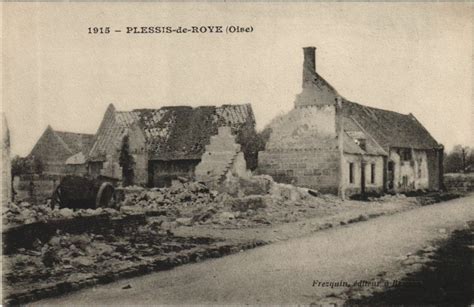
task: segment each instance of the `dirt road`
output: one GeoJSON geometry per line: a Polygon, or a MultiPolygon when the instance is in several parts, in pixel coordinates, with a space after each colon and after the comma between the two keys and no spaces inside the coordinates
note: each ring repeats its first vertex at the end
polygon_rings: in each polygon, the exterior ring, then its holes
{"type": "Polygon", "coordinates": [[[295,303],[330,302],[331,298],[348,289],[343,286],[333,288],[326,286],[325,282],[344,282],[348,284],[363,280],[370,280],[381,272],[397,272],[400,268],[400,257],[423,248],[435,240],[447,238],[452,230],[464,228],[467,221],[474,220],[474,195],[467,197],[416,209],[359,223],[318,232],[311,236],[273,244],[238,254],[196,264],[186,265],[167,271],[105,285],[56,298],[40,301],[36,304],[84,304],[88,305],[137,304],[187,304],[246,303],[250,304],[263,303],[295,303]]]}

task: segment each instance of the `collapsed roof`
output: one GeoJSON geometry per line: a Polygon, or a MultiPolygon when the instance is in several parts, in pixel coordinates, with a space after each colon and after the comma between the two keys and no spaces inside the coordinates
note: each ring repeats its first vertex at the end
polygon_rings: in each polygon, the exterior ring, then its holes
{"type": "Polygon", "coordinates": [[[149,160],[165,160],[200,159],[212,135],[216,135],[220,126],[229,126],[238,139],[249,131],[255,131],[255,119],[250,103],[241,105],[203,106],[195,108],[187,106],[165,107],[158,109],[140,109],[124,112],[115,111],[114,106],[110,105],[95,137],[95,142],[89,154],[89,161],[102,160],[111,147],[116,150],[120,148],[123,136],[127,129],[135,125],[139,127],[145,137],[149,160]]]}

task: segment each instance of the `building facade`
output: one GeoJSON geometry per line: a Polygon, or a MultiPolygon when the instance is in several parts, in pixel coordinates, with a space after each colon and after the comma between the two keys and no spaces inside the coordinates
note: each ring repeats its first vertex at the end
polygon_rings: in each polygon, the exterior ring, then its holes
{"type": "Polygon", "coordinates": [[[316,47],[305,47],[304,52],[302,91],[296,98],[294,109],[288,113],[273,120],[268,126],[271,132],[264,151],[259,152],[258,169],[260,173],[269,174],[277,181],[315,189],[324,192],[347,195],[374,192],[380,193],[385,191],[402,192],[420,189],[440,189],[442,185],[442,166],[443,146],[437,143],[414,116],[369,107],[349,101],[343,97],[323,78],[316,71],[316,47]]]}
{"type": "Polygon", "coordinates": [[[131,155],[132,165],[132,184],[159,187],[171,185],[171,181],[180,177],[194,178],[196,166],[200,163],[203,154],[212,137],[218,134],[218,128],[226,126],[236,138],[237,142],[242,145],[242,150],[249,167],[256,166],[257,152],[251,145],[256,135],[254,115],[250,104],[241,105],[205,106],[194,108],[185,106],[171,107],[163,107],[159,109],[141,109],[123,112],[117,111],[113,105],[109,105],[96,135],[87,160],[89,174],[94,177],[100,175],[123,180],[124,174],[120,159],[124,147],[123,140],[127,136],[127,151],[131,155]]]}

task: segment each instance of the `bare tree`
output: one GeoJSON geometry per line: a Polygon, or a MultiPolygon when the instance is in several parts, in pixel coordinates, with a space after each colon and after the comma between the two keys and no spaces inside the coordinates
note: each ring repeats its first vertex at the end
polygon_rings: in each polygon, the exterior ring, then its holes
{"type": "Polygon", "coordinates": [[[456,145],[449,154],[447,154],[444,160],[445,162],[444,168],[447,173],[454,172],[465,172],[469,165],[474,164],[474,155],[472,151],[469,146],[456,145]]]}

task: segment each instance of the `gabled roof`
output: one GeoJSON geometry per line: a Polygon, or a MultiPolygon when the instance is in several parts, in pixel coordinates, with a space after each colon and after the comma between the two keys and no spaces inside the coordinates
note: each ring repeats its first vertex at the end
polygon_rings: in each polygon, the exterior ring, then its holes
{"type": "Polygon", "coordinates": [[[362,105],[357,103],[351,102],[344,99],[342,102],[343,113],[345,117],[349,117],[353,119],[362,126],[365,131],[372,136],[375,141],[384,149],[388,151],[390,147],[401,148],[428,149],[437,148],[440,146],[436,141],[416,118],[411,114],[406,115],[391,111],[379,109],[362,105]]]}
{"type": "MultiPolygon", "coordinates": [[[[395,112],[375,108],[348,101],[338,94],[335,88],[321,76],[316,72],[315,65],[315,47],[304,47],[304,53],[302,93],[298,95],[295,103],[295,107],[333,105],[340,101],[342,102],[342,111],[344,119],[351,119],[364,130],[364,133],[370,135],[373,141],[388,152],[389,148],[394,147],[399,148],[432,149],[441,146],[436,141],[416,118],[411,114],[406,115],[395,112]]],[[[350,145],[350,150],[357,152],[358,150],[350,145]]]]}
{"type": "Polygon", "coordinates": [[[255,118],[250,104],[239,105],[205,106],[194,108],[187,106],[165,107],[158,109],[138,109],[131,111],[116,111],[113,105],[109,105],[103,120],[95,137],[95,141],[89,154],[89,160],[101,160],[105,158],[104,154],[111,149],[118,150],[126,130],[132,127],[132,125],[137,125],[145,137],[150,160],[200,159],[211,136],[217,134],[219,126],[230,126],[234,134],[239,135],[245,127],[255,128],[255,118]]]}
{"type": "Polygon", "coordinates": [[[93,140],[94,135],[90,134],[68,132],[62,131],[57,131],[48,126],[31,151],[30,155],[34,155],[43,156],[53,152],[57,153],[58,145],[64,153],[72,155],[82,152],[87,153],[89,150],[93,140]],[[56,145],[56,148],[51,148],[56,145]]]}
{"type": "Polygon", "coordinates": [[[93,144],[88,154],[87,159],[91,161],[101,161],[105,159],[106,154],[119,149],[123,137],[127,128],[131,127],[132,124],[138,120],[138,115],[131,111],[116,111],[115,107],[111,103],[107,109],[97,132],[94,138],[93,144]]]}
{"type": "Polygon", "coordinates": [[[54,131],[57,136],[60,137],[71,151],[73,153],[83,152],[81,151],[87,152],[92,144],[93,139],[94,135],[92,134],[75,133],[71,132],[58,131],[54,131]]]}

